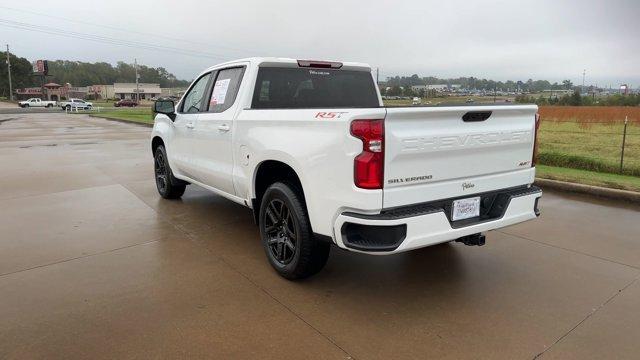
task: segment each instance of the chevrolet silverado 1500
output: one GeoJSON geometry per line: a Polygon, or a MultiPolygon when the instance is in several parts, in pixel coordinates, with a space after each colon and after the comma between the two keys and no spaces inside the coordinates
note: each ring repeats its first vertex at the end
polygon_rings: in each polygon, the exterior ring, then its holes
{"type": "Polygon", "coordinates": [[[18,105],[23,108],[36,107],[42,107],[51,108],[57,105],[56,101],[48,101],[42,100],[38,98],[30,98],[30,99],[23,101],[19,101],[18,105]]]}
{"type": "Polygon", "coordinates": [[[541,190],[533,186],[538,118],[536,105],[428,107],[384,107],[369,66],[361,63],[311,61],[276,58],[251,58],[213,66],[199,75],[179,102],[161,99],[154,103],[155,119],[151,140],[157,189],[163,198],[181,198],[188,184],[195,184],[252,209],[269,263],[283,276],[290,279],[304,278],[318,272],[326,263],[331,245],[361,253],[387,255],[455,240],[470,245],[484,245],[484,232],[536,218],[541,190]]]}

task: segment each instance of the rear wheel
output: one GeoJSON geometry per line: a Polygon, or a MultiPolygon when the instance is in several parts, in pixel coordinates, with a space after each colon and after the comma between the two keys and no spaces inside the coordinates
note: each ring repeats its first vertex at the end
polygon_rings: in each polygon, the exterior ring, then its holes
{"type": "Polygon", "coordinates": [[[54,106],[51,104],[47,104],[46,106],[47,108],[51,108],[54,106]]]}
{"type": "Polygon", "coordinates": [[[186,184],[180,180],[174,177],[168,162],[164,146],[161,145],[157,147],[154,156],[154,165],[156,185],[159,194],[166,199],[176,199],[181,197],[184,193],[186,188],[186,184]]]}
{"type": "Polygon", "coordinates": [[[314,239],[310,224],[301,193],[296,187],[287,183],[279,182],[271,185],[266,191],[262,199],[259,216],[259,223],[262,242],[268,259],[273,268],[282,276],[290,280],[306,278],[319,272],[326,264],[330,250],[329,243],[319,242],[314,239]]]}

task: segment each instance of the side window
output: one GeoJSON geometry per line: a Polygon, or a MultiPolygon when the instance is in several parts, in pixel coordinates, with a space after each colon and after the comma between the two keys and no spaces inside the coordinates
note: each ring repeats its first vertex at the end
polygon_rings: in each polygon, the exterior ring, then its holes
{"type": "Polygon", "coordinates": [[[208,73],[197,80],[196,82],[186,95],[182,104],[182,112],[187,113],[200,112],[202,109],[204,96],[211,73],[208,73]]]}
{"type": "Polygon", "coordinates": [[[215,83],[213,87],[208,107],[208,111],[217,113],[225,111],[232,106],[236,98],[244,71],[244,67],[237,67],[235,68],[229,68],[218,71],[215,83]]]}

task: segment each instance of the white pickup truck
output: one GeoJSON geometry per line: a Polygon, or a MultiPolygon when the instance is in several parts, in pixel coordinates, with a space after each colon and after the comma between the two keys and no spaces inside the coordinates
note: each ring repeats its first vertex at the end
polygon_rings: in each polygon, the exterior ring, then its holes
{"type": "Polygon", "coordinates": [[[57,105],[56,101],[48,101],[42,100],[38,98],[31,98],[25,101],[21,101],[17,104],[22,108],[37,107],[42,107],[51,108],[57,105]]]}
{"type": "Polygon", "coordinates": [[[87,110],[91,110],[93,106],[93,104],[84,100],[75,98],[72,98],[66,101],[60,102],[59,106],[60,106],[62,110],[66,110],[67,111],[80,109],[87,110]]]}
{"type": "Polygon", "coordinates": [[[213,66],[199,75],[179,102],[161,99],[154,103],[155,121],[151,138],[157,188],[162,198],[181,198],[188,184],[195,184],[252,209],[269,262],[286,279],[304,278],[318,272],[326,263],[331,245],[361,253],[387,255],[455,240],[470,245],[484,245],[484,232],[536,218],[541,190],[533,185],[538,118],[536,105],[429,107],[384,107],[369,66],[361,63],[311,61],[277,58],[251,58],[213,66]]]}

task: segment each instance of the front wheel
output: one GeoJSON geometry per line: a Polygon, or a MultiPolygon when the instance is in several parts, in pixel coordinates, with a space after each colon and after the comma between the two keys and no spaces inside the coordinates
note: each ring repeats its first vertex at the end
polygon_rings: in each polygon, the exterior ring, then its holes
{"type": "Polygon", "coordinates": [[[158,192],[164,199],[179,199],[184,193],[186,188],[186,184],[180,180],[175,178],[169,166],[166,153],[164,146],[160,145],[156,150],[154,156],[154,162],[155,178],[158,192]]]}
{"type": "Polygon", "coordinates": [[[331,247],[328,243],[320,242],[314,239],[301,190],[289,183],[278,182],[271,185],[266,191],[262,199],[259,216],[260,231],[264,249],[271,266],[283,277],[292,280],[306,278],[319,272],[326,265],[331,247]]]}

